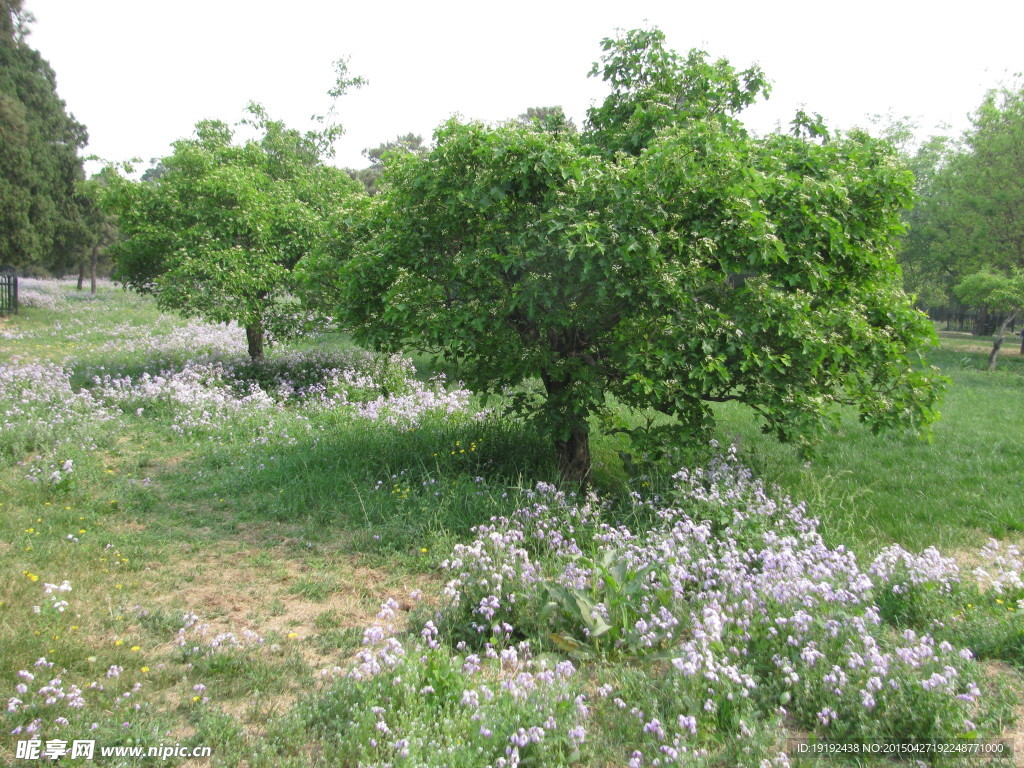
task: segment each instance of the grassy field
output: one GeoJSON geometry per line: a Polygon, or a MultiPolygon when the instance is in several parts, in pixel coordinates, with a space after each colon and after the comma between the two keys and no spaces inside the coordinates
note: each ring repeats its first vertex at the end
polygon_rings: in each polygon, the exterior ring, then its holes
{"type": "Polygon", "coordinates": [[[873,435],[848,416],[823,443],[816,454],[804,462],[793,450],[759,434],[748,415],[738,407],[721,411],[722,437],[739,441],[752,468],[793,495],[810,502],[834,542],[856,542],[871,549],[893,541],[915,549],[930,546],[956,550],[971,546],[984,536],[1019,538],[1024,528],[1024,501],[1020,476],[1024,460],[1024,362],[1019,357],[1005,356],[999,370],[989,373],[983,369],[988,353],[966,352],[943,337],[942,346],[928,357],[951,380],[939,420],[928,442],[915,435],[895,434],[873,435]]]}
{"type": "MultiPolygon", "coordinates": [[[[930,358],[952,380],[932,440],[901,434],[874,436],[847,417],[810,457],[772,442],[740,408],[721,408],[719,441],[736,453],[676,479],[652,469],[627,477],[610,438],[595,437],[597,500],[558,493],[550,450],[528,427],[408,361],[370,355],[335,334],[278,346],[263,367],[246,363],[241,329],[208,326],[161,314],[149,301],[104,284],[95,298],[63,284],[24,282],[21,294],[31,306],[0,322],[0,503],[0,683],[6,699],[0,760],[12,759],[19,739],[95,739],[98,746],[208,745],[212,758],[106,757],[100,764],[265,765],[783,765],[788,739],[848,740],[1014,738],[1024,686],[1024,564],[1017,549],[1024,531],[1024,362],[1011,343],[995,373],[983,372],[985,342],[947,334],[930,358]]],[[[708,452],[700,446],[683,454],[704,462],[708,452]]]]}

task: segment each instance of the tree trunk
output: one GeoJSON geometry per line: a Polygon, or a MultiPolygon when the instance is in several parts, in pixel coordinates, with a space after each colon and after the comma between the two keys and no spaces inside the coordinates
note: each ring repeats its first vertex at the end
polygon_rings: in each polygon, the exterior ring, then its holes
{"type": "Polygon", "coordinates": [[[988,310],[983,307],[978,309],[975,318],[973,334],[977,336],[981,336],[988,335],[985,333],[990,322],[988,310]]]}
{"type": "Polygon", "coordinates": [[[591,465],[591,458],[589,446],[589,425],[585,421],[572,427],[568,440],[555,439],[555,445],[558,467],[563,480],[579,487],[585,489],[589,481],[591,465]]]}
{"type": "MultiPolygon", "coordinates": [[[[993,347],[988,360],[988,371],[996,370],[997,364],[997,357],[1009,326],[1014,322],[1019,312],[1019,310],[1009,315],[1004,321],[997,332],[993,347]]],[[[1022,349],[1024,349],[1024,341],[1022,341],[1022,349]]]]}
{"type": "Polygon", "coordinates": [[[99,244],[98,243],[93,246],[91,257],[90,265],[91,285],[91,293],[96,294],[97,290],[96,271],[98,259],[99,244]]]}
{"type": "Polygon", "coordinates": [[[249,357],[255,362],[262,362],[264,359],[264,337],[265,333],[262,324],[250,325],[246,327],[246,333],[249,357]]]}
{"type": "Polygon", "coordinates": [[[546,405],[549,426],[557,436],[554,441],[554,445],[559,472],[563,480],[584,490],[588,485],[591,467],[591,457],[589,447],[589,427],[586,414],[577,412],[571,393],[572,380],[555,378],[544,372],[540,373],[547,394],[546,405]],[[568,438],[562,438],[567,432],[568,438]]]}
{"type": "Polygon", "coordinates": [[[85,273],[85,265],[84,260],[79,260],[79,266],[77,284],[77,290],[82,291],[83,289],[85,273]]]}

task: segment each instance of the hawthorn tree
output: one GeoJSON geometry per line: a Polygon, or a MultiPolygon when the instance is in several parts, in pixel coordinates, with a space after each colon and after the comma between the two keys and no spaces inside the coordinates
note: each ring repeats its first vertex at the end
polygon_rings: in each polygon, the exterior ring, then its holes
{"type": "Polygon", "coordinates": [[[236,144],[232,127],[220,121],[198,122],[194,138],[176,141],[173,153],[159,161],[160,174],[147,181],[131,181],[117,174],[109,176],[104,198],[107,210],[117,215],[120,238],[110,249],[115,263],[114,278],[139,291],[154,294],[159,306],[218,322],[236,321],[246,329],[249,356],[254,360],[263,359],[267,330],[279,333],[292,329],[303,313],[295,297],[294,267],[325,233],[329,215],[351,195],[362,194],[361,186],[343,171],[323,164],[329,143],[320,132],[300,133],[268,118],[263,108],[252,104],[247,122],[260,137],[236,144]]]}
{"type": "Polygon", "coordinates": [[[611,92],[578,133],[514,121],[498,125],[450,120],[437,131],[429,153],[396,157],[385,170],[381,192],[367,209],[369,239],[353,248],[346,239],[335,267],[339,311],[361,339],[384,348],[419,348],[455,358],[468,385],[480,391],[499,391],[532,378],[542,381],[543,397],[517,401],[551,436],[564,479],[585,483],[590,469],[589,417],[605,407],[606,398],[669,415],[679,431],[703,440],[712,423],[711,402],[741,401],[755,410],[781,439],[805,438],[841,404],[853,405],[874,429],[895,425],[924,426],[936,417],[937,381],[917,368],[915,350],[934,336],[930,324],[901,291],[893,247],[902,230],[900,213],[911,201],[913,180],[889,144],[860,133],[832,134],[817,121],[799,114],[792,134],[753,138],[735,115],[768,89],[758,68],[740,71],[697,50],[684,57],[666,48],[660,30],[636,30],[603,42],[604,55],[592,72],[611,85],[611,92]]]}

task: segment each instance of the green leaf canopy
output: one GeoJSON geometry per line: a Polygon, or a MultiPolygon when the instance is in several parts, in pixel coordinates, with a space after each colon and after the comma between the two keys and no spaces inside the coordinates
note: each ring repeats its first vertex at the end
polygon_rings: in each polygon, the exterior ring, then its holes
{"type": "Polygon", "coordinates": [[[584,479],[588,470],[587,420],[612,394],[624,403],[673,415],[692,435],[710,427],[712,401],[736,400],[749,404],[783,440],[809,434],[837,402],[853,404],[873,426],[924,425],[935,417],[936,385],[913,366],[915,350],[933,336],[930,325],[902,293],[893,248],[902,230],[900,215],[911,199],[912,178],[889,145],[863,134],[834,135],[801,114],[792,135],[751,136],[734,115],[763,89],[764,78],[756,68],[738,73],[724,61],[712,62],[700,51],[683,58],[665,49],[658,30],[641,30],[604,42],[605,58],[593,71],[611,82],[614,91],[581,133],[546,132],[535,125],[448,122],[438,130],[430,153],[396,158],[385,171],[382,193],[369,208],[373,237],[337,262],[339,309],[364,339],[385,347],[418,347],[455,357],[470,387],[492,392],[539,376],[547,393],[536,415],[552,436],[566,477],[584,479]]]}
{"type": "Polygon", "coordinates": [[[261,356],[263,330],[287,331],[300,312],[294,297],[293,268],[303,256],[312,251],[326,230],[329,215],[362,189],[342,171],[322,164],[317,134],[303,135],[269,119],[258,106],[252,106],[253,122],[262,137],[235,144],[233,129],[219,121],[199,122],[194,138],[176,141],[173,154],[162,160],[163,173],[155,180],[134,182],[118,176],[109,179],[106,206],[118,215],[122,238],[112,249],[116,264],[115,277],[135,289],[155,294],[159,305],[216,322],[236,321],[250,330],[250,354],[261,356]]]}

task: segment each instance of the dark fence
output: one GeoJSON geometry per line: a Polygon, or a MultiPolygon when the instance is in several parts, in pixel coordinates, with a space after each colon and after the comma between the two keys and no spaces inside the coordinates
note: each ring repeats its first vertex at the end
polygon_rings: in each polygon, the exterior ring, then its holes
{"type": "MultiPolygon", "coordinates": [[[[928,315],[934,322],[946,324],[942,330],[951,331],[967,332],[981,336],[990,336],[994,334],[1004,317],[981,310],[970,310],[962,308],[933,307],[927,310],[928,315]]],[[[1009,332],[1015,332],[1015,327],[1010,327],[1009,332]]]]}
{"type": "Polygon", "coordinates": [[[18,278],[14,269],[10,267],[0,266],[0,315],[6,315],[18,312],[18,278]]]}

